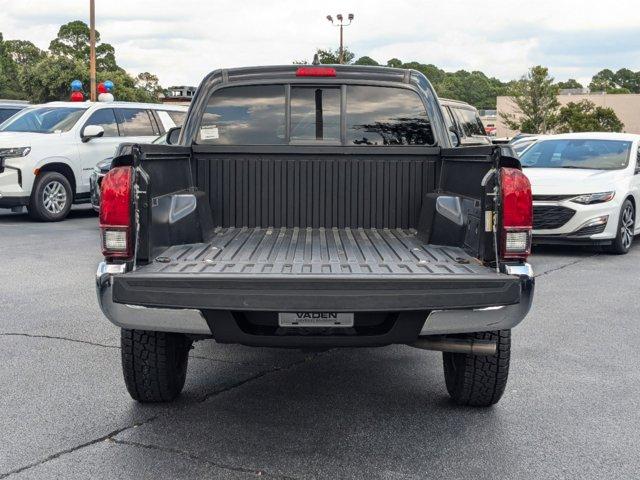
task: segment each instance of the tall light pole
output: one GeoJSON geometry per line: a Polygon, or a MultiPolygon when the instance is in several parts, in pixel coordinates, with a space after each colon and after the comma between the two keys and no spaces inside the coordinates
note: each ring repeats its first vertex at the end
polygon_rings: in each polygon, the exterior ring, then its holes
{"type": "Polygon", "coordinates": [[[354,19],[354,14],[350,13],[347,17],[348,19],[348,23],[345,23],[344,18],[342,14],[337,14],[336,17],[337,22],[336,23],[331,15],[327,15],[327,20],[331,22],[333,26],[339,27],[340,35],[339,60],[339,64],[344,64],[344,55],[343,32],[343,28],[350,25],[354,19]]]}
{"type": "Polygon", "coordinates": [[[92,102],[96,102],[96,52],[95,17],[95,0],[90,0],[90,37],[89,41],[90,45],[90,99],[92,102]]]}

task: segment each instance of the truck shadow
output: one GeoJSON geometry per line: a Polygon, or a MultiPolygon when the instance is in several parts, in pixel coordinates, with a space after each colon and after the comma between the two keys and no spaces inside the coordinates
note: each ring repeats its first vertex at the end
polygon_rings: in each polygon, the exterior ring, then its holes
{"type": "MultiPolygon", "coordinates": [[[[502,408],[475,409],[456,406],[449,401],[443,379],[440,354],[401,346],[393,346],[375,349],[347,349],[330,351],[268,371],[234,387],[208,395],[205,401],[189,405],[122,435],[122,440],[184,451],[210,462],[247,466],[304,477],[319,474],[326,478],[380,477],[383,470],[414,474],[444,467],[438,460],[460,447],[462,437],[469,444],[486,442],[490,436],[495,446],[509,441],[501,414],[502,408]]],[[[278,351],[261,349],[249,361],[265,364],[273,362],[278,351]]],[[[234,370],[234,365],[226,365],[223,370],[234,370]]],[[[215,354],[216,345],[212,344],[210,354],[215,354]]]]}

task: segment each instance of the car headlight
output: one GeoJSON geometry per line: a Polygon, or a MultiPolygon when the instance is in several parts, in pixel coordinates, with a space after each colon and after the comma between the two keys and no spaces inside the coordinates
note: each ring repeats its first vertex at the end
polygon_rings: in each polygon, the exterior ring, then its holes
{"type": "Polygon", "coordinates": [[[580,195],[573,198],[570,200],[573,202],[586,205],[590,204],[594,204],[607,202],[613,199],[615,195],[615,191],[610,191],[608,192],[604,192],[580,195]]]}
{"type": "Polygon", "coordinates": [[[0,158],[7,158],[24,157],[28,155],[31,151],[31,147],[29,146],[27,147],[4,148],[0,148],[0,158]]]}
{"type": "Polygon", "coordinates": [[[105,172],[110,170],[111,168],[112,160],[111,158],[100,161],[96,166],[96,169],[101,172],[105,171],[105,172]]]}

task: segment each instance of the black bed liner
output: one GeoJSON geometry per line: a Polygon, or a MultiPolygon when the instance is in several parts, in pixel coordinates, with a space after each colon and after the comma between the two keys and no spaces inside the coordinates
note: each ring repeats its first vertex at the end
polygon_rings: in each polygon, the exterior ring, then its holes
{"type": "Polygon", "coordinates": [[[457,247],[428,245],[421,241],[414,229],[263,228],[217,228],[210,242],[170,247],[151,263],[131,273],[116,277],[114,283],[114,301],[136,305],[207,309],[296,311],[303,310],[346,311],[396,311],[483,307],[518,303],[520,296],[520,285],[516,278],[498,273],[486,267],[457,247]]]}

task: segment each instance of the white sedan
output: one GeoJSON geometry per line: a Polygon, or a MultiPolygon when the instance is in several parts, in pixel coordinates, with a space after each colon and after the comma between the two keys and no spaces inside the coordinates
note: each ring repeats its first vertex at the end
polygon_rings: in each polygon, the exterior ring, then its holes
{"type": "Polygon", "coordinates": [[[637,211],[640,206],[640,135],[611,133],[576,133],[544,137],[523,152],[520,158],[523,168],[532,185],[534,211],[533,242],[537,243],[606,245],[613,253],[626,254],[631,246],[635,235],[640,233],[637,211]]]}

